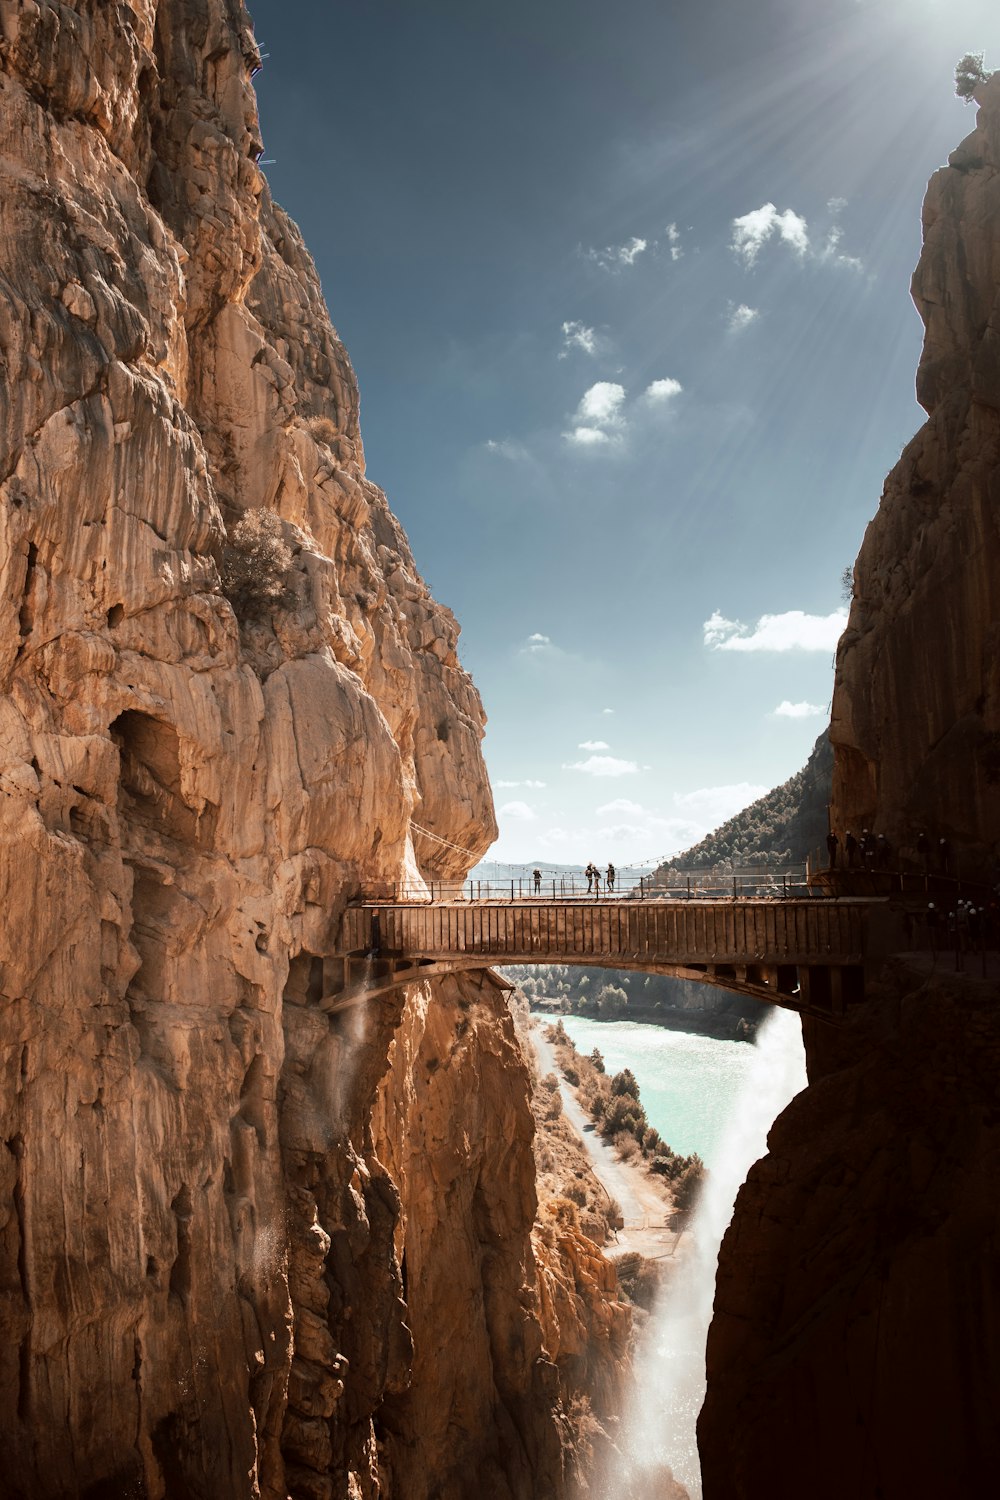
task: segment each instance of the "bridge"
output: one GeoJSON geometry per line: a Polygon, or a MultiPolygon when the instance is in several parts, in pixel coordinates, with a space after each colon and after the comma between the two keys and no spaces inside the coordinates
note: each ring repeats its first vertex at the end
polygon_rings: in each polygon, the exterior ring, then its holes
{"type": "Polygon", "coordinates": [[[340,987],[320,1000],[321,1007],[332,1014],[407,985],[446,974],[501,965],[571,964],[663,974],[705,983],[828,1020],[843,1019],[849,1006],[864,1000],[866,969],[893,949],[903,947],[899,913],[885,899],[672,899],[623,897],[587,899],[477,898],[449,893],[434,899],[362,899],[345,909],[335,950],[342,966],[340,987]]]}

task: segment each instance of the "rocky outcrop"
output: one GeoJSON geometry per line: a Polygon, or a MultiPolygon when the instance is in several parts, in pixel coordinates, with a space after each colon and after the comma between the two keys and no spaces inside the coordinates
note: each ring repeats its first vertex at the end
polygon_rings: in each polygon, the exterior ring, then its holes
{"type": "Polygon", "coordinates": [[[459,975],[443,982],[435,998],[414,996],[393,1045],[375,1124],[379,1150],[400,1186],[403,1207],[397,1237],[414,1345],[412,1380],[383,1401],[378,1428],[385,1471],[397,1481],[389,1489],[417,1500],[461,1500],[474,1493],[506,1498],[559,1492],[562,1478],[561,1444],[555,1423],[538,1423],[538,1410],[553,1411],[559,1396],[555,1368],[545,1355],[538,1313],[537,1275],[529,1241],[536,1208],[527,1076],[502,992],[493,981],[459,975]]]}
{"type": "Polygon", "coordinates": [[[295,226],[271,203],[256,164],[260,149],[251,79],[259,57],[239,0],[0,0],[0,169],[3,175],[0,451],[0,897],[6,917],[0,937],[0,1376],[4,1500],[86,1496],[333,1498],[559,1494],[565,1463],[557,1376],[530,1238],[534,1207],[525,1075],[498,992],[463,979],[330,1018],[314,1003],[337,982],[329,957],[343,904],[362,883],[461,873],[495,836],[477,693],[456,659],[456,621],[430,597],[383,495],[365,476],[355,379],[295,226]],[[292,559],[272,605],[239,618],[220,588],[218,562],[240,516],[275,514],[292,559]]]}
{"type": "Polygon", "coordinates": [[[835,752],[833,817],[836,828],[877,827],[915,865],[918,832],[951,842],[954,860],[964,875],[988,874],[1000,850],[1000,601],[997,594],[1000,557],[1000,73],[979,87],[977,127],[930,182],[924,207],[924,245],[911,290],[926,327],[916,393],[930,416],[887,479],[879,511],[867,531],[854,574],[854,601],[838,653],[831,731],[835,752]]]}
{"type": "Polygon", "coordinates": [[[708,1393],[698,1427],[706,1500],[839,1500],[846,1494],[870,1497],[977,1494],[991,1488],[1000,1458],[996,1405],[1000,1387],[1000,1234],[995,1207],[1000,1193],[1000,1128],[996,1084],[1000,1053],[996,984],[940,975],[928,978],[901,968],[889,976],[846,1033],[823,1033],[821,1022],[806,1023],[810,1083],[772,1127],[767,1156],[752,1169],[722,1247],[708,1351],[708,1393]]]}

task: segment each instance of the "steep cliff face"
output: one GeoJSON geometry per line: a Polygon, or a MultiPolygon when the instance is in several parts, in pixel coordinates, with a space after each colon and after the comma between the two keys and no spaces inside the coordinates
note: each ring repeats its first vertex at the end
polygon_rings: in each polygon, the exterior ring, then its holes
{"type": "Polygon", "coordinates": [[[991,1489],[1000,1459],[996,1406],[1000,1384],[1000,1234],[996,1212],[1000,1182],[1000,1112],[997,1107],[1000,1031],[995,984],[939,974],[930,980],[902,969],[889,974],[845,1035],[806,1025],[810,1083],[771,1129],[767,1156],[752,1169],[722,1247],[708,1354],[708,1392],[698,1427],[706,1500],[839,1500],[846,1494],[877,1497],[978,1494],[991,1489]]]}
{"type": "MultiPolygon", "coordinates": [[[[1000,1236],[995,1208],[1000,1182],[1000,1115],[997,1108],[1000,1020],[997,983],[913,961],[888,965],[840,1031],[804,1022],[810,1084],[773,1126],[767,1155],[749,1174],[723,1245],[708,1352],[708,1391],[699,1426],[706,1500],[839,1500],[846,1494],[880,1497],[975,1494],[993,1487],[1000,1459],[996,1406],[1000,1383],[1000,1236]]],[[[925,242],[913,289],[928,328],[917,388],[930,417],[892,472],[855,569],[855,601],[839,651],[833,713],[835,827],[874,825],[911,856],[920,829],[951,839],[963,874],[988,870],[997,851],[1000,723],[1000,609],[1000,78],[999,74],[981,88],[977,128],[930,183],[924,214],[925,242]]]]}
{"type": "Polygon", "coordinates": [[[838,654],[831,729],[835,753],[833,816],[837,829],[877,826],[906,857],[920,831],[951,841],[964,874],[987,873],[997,855],[1000,836],[1000,453],[1000,77],[999,73],[979,89],[977,127],[930,181],[924,207],[924,245],[911,290],[927,329],[916,391],[929,416],[888,477],[879,510],[868,529],[855,569],[854,600],[838,654]]]}
{"type": "Polygon", "coordinates": [[[5,1497],[458,1495],[458,1473],[493,1494],[557,1493],[563,1464],[529,1235],[534,1208],[523,1070],[496,992],[414,991],[332,1019],[316,1007],[343,902],[361,882],[463,872],[466,856],[415,831],[415,823],[475,855],[495,837],[478,695],[456,659],[456,621],[430,598],[382,493],[365,477],[355,380],[296,229],[270,202],[257,167],[253,34],[239,0],[0,1],[0,170],[3,180],[0,433],[0,901],[0,1067],[0,1375],[5,1497]],[[220,589],[217,563],[228,527],[257,507],[278,514],[293,558],[282,603],[241,624],[220,589]],[[391,1053],[376,1152],[370,1113],[391,1053]]]}

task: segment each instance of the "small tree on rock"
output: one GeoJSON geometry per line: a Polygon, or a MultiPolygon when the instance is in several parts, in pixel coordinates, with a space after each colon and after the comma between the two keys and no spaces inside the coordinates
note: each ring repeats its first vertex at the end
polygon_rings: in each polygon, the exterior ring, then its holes
{"type": "Polygon", "coordinates": [[[966,102],[973,102],[976,89],[992,75],[984,68],[984,54],[982,52],[975,54],[966,54],[959,62],[956,68],[955,79],[956,95],[966,102]]]}
{"type": "Polygon", "coordinates": [[[241,622],[261,619],[284,600],[287,586],[287,576],[292,564],[292,552],[284,539],[281,520],[274,512],[264,509],[248,509],[229,533],[220,560],[220,577],[223,590],[241,622]]]}

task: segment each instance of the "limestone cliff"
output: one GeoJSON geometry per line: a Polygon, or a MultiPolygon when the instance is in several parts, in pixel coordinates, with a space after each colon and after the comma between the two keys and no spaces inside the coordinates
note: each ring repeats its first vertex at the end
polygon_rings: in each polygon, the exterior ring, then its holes
{"type": "Polygon", "coordinates": [[[876,827],[916,863],[915,840],[920,831],[949,840],[963,874],[988,873],[1000,850],[1000,424],[1000,72],[979,88],[977,127],[930,181],[924,207],[924,244],[911,291],[926,328],[916,394],[930,415],[886,480],[879,512],[869,526],[855,569],[854,600],[838,652],[831,730],[835,753],[833,819],[836,828],[876,827]]]}
{"type": "MultiPolygon", "coordinates": [[[[1000,1188],[999,985],[974,973],[955,974],[926,956],[889,964],[840,1029],[805,1023],[809,1086],[773,1125],[768,1154],[750,1173],[723,1244],[708,1352],[708,1391],[698,1430],[706,1500],[837,1500],[847,1494],[892,1500],[916,1496],[980,1494],[995,1486],[1000,1450],[996,1411],[1000,1388],[1000,1234],[995,1206],[1000,1188]]],[[[988,870],[997,851],[1000,724],[1000,527],[1000,74],[980,88],[978,127],[930,182],[924,214],[925,241],[913,289],[928,328],[917,389],[930,416],[889,477],[855,569],[855,598],[838,657],[833,713],[835,827],[875,826],[911,858],[919,830],[950,839],[964,875],[988,870]]]]}
{"type": "Polygon", "coordinates": [[[778,1119],[769,1136],[768,1155],[752,1169],[722,1247],[708,1350],[708,1393],[698,1426],[705,1500],[839,1500],[846,1494],[885,1500],[988,1493],[1000,1462],[996,1413],[1000,1387],[1000,1114],[997,1103],[1000,1033],[996,984],[953,975],[924,976],[901,967],[888,975],[845,1035],[811,1022],[805,1026],[810,1084],[778,1119]]]}
{"type": "Polygon", "coordinates": [[[457,661],[455,619],[431,599],[382,493],[365,477],[356,383],[295,226],[270,202],[261,174],[252,74],[260,59],[240,0],[0,0],[0,354],[0,893],[6,918],[0,936],[0,1372],[3,1497],[306,1497],[453,1494],[460,1461],[468,1490],[527,1497],[531,1469],[557,1494],[562,1464],[529,1239],[533,1209],[520,1065],[495,994],[413,992],[331,1020],[317,1006],[342,905],[362,882],[456,873],[495,837],[478,695],[457,661]],[[218,560],[239,516],[258,509],[276,514],[292,560],[275,607],[239,621],[220,588],[218,560]],[[392,1109],[383,1110],[379,1150],[399,1169],[404,1201],[377,1152],[370,1116],[405,1003],[410,1017],[395,1047],[392,1109]],[[432,1128],[422,1130],[422,1101],[446,1043],[464,1062],[432,1128]],[[434,1323],[441,1285],[456,1292],[449,1349],[434,1323]],[[448,1431],[448,1402],[461,1423],[482,1424],[474,1451],[448,1431]]]}

